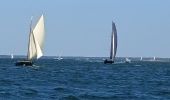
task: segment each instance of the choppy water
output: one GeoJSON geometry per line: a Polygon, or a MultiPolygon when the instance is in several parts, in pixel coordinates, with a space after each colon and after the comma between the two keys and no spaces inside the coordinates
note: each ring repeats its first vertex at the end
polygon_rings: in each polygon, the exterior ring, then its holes
{"type": "Polygon", "coordinates": [[[102,58],[65,58],[59,61],[55,59],[50,58],[46,57],[36,62],[36,66],[32,67],[22,67],[14,66],[14,63],[19,59],[0,58],[0,99],[3,100],[5,99],[10,100],[21,100],[25,99],[30,100],[170,100],[170,60],[162,61],[143,61],[133,60],[131,64],[123,63],[119,63],[108,65],[103,64],[102,58]]]}

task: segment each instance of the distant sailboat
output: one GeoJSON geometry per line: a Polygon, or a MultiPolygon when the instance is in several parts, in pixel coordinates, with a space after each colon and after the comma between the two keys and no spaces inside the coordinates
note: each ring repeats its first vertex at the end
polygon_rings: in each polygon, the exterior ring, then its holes
{"type": "Polygon", "coordinates": [[[11,59],[15,58],[14,57],[12,53],[11,55],[11,59]]]}
{"type": "Polygon", "coordinates": [[[140,60],[141,62],[143,59],[143,57],[141,57],[140,60]]]}
{"type": "Polygon", "coordinates": [[[110,63],[114,63],[115,58],[117,50],[117,33],[116,26],[114,22],[112,22],[112,27],[111,40],[111,45],[110,54],[110,58],[105,60],[104,61],[105,64],[110,63]]]}
{"type": "Polygon", "coordinates": [[[31,18],[30,30],[29,39],[28,48],[27,59],[25,60],[16,62],[16,66],[32,66],[33,64],[33,60],[36,60],[43,56],[42,50],[44,39],[45,32],[44,25],[44,19],[43,15],[42,15],[36,25],[34,29],[32,29],[32,20],[31,18]]]}
{"type": "Polygon", "coordinates": [[[153,61],[157,60],[156,59],[155,55],[153,58],[153,61]]]}
{"type": "Polygon", "coordinates": [[[62,55],[59,56],[56,58],[53,59],[61,60],[64,59],[60,56],[62,55]]]}
{"type": "Polygon", "coordinates": [[[125,58],[125,63],[131,63],[131,60],[129,58],[125,58]]]}

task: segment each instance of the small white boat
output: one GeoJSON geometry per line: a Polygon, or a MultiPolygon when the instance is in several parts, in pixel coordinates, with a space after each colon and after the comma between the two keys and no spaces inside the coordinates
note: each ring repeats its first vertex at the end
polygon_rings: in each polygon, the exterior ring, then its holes
{"type": "Polygon", "coordinates": [[[59,60],[62,60],[63,59],[60,55],[59,57],[53,59],[59,60]]]}
{"type": "Polygon", "coordinates": [[[148,61],[157,61],[155,56],[148,61]]]}
{"type": "Polygon", "coordinates": [[[154,61],[156,61],[156,57],[154,55],[153,60],[154,61]]]}
{"type": "Polygon", "coordinates": [[[140,60],[141,62],[143,59],[143,57],[141,57],[140,60]]]}
{"type": "Polygon", "coordinates": [[[14,57],[13,53],[12,55],[11,53],[11,59],[15,58],[14,57]]]}
{"type": "Polygon", "coordinates": [[[125,58],[125,63],[131,63],[131,60],[129,58],[125,58]]]}

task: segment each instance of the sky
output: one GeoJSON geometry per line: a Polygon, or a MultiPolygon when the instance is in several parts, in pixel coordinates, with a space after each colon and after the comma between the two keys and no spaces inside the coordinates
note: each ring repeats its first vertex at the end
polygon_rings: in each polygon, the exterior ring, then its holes
{"type": "Polygon", "coordinates": [[[170,57],[170,0],[12,0],[2,0],[0,4],[0,42],[0,55],[7,55],[11,54],[18,55],[26,55],[27,53],[30,19],[33,15],[33,22],[36,23],[41,14],[44,14],[45,20],[45,42],[43,50],[45,56],[76,56],[99,57],[109,57],[111,29],[112,21],[114,21],[116,25],[118,38],[118,47],[116,56],[121,57],[136,57],[140,56],[147,57],[170,57]]]}

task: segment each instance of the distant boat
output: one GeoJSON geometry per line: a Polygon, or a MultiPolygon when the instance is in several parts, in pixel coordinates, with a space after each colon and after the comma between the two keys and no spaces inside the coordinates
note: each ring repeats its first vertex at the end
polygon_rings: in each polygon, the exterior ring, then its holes
{"type": "Polygon", "coordinates": [[[155,55],[151,61],[156,61],[156,58],[155,55]]]}
{"type": "Polygon", "coordinates": [[[129,58],[125,58],[125,63],[131,63],[131,60],[129,58]]]}
{"type": "Polygon", "coordinates": [[[59,56],[58,60],[62,60],[64,58],[60,57],[59,56]]]}
{"type": "Polygon", "coordinates": [[[56,58],[53,59],[61,60],[64,59],[60,56],[59,56],[56,58]]]}
{"type": "Polygon", "coordinates": [[[26,60],[18,61],[16,62],[16,66],[32,66],[33,64],[33,60],[36,60],[43,56],[42,48],[43,46],[45,32],[44,25],[44,16],[42,15],[39,19],[34,29],[32,29],[32,19],[31,17],[30,32],[29,36],[28,49],[27,58],[26,60]]]}
{"type": "Polygon", "coordinates": [[[12,53],[11,55],[11,59],[15,58],[14,57],[12,53]]]}
{"type": "Polygon", "coordinates": [[[141,57],[140,60],[141,62],[143,59],[143,57],[141,57]]]}
{"type": "Polygon", "coordinates": [[[109,59],[105,59],[104,62],[105,64],[109,63],[111,63],[109,64],[114,63],[115,58],[117,50],[117,33],[116,26],[114,22],[112,22],[112,27],[111,40],[111,45],[110,54],[110,58],[109,59]]]}
{"type": "Polygon", "coordinates": [[[157,60],[156,59],[155,55],[153,58],[153,61],[157,60]]]}

